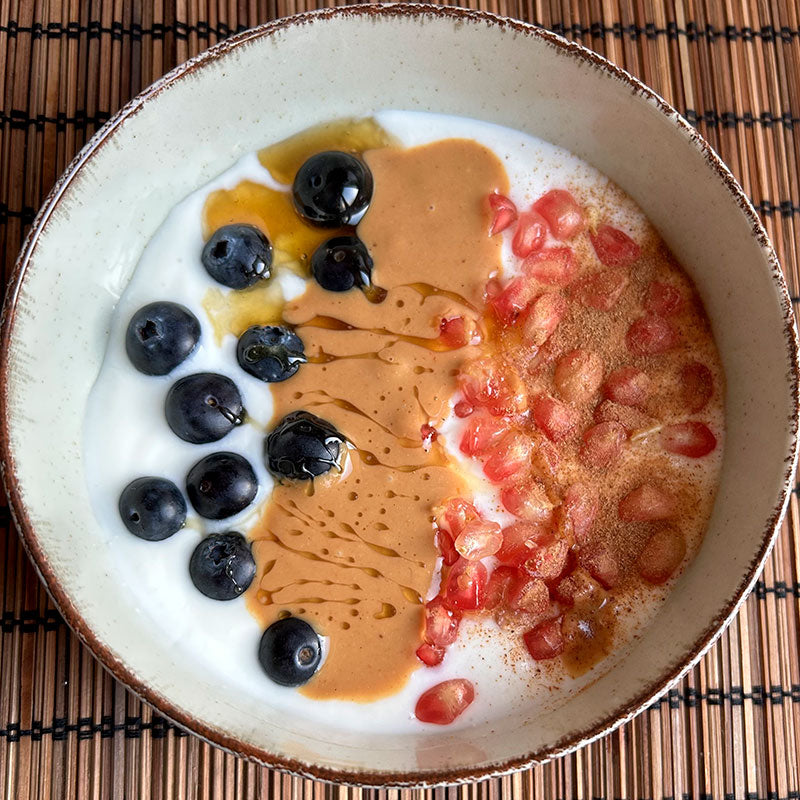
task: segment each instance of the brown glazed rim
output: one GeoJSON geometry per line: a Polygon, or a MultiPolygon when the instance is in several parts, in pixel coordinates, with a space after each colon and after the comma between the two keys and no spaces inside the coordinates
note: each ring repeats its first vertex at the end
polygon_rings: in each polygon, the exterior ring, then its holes
{"type": "Polygon", "coordinates": [[[0,440],[4,486],[11,502],[12,515],[28,553],[52,597],[70,627],[114,677],[171,720],[213,744],[276,769],[316,779],[365,786],[428,786],[494,777],[557,757],[588,743],[617,728],[645,708],[696,664],[731,620],[753,586],[775,540],[788,499],[797,458],[798,406],[798,344],[790,298],[774,249],[749,200],[726,166],[703,138],[665,100],[627,72],[587,48],[529,24],[480,11],[419,4],[359,5],[314,11],[276,20],[229,38],[172,70],[127,104],[95,134],[56,183],[35,220],[16,263],[2,311],[0,339],[0,440]],[[145,684],[97,637],[68,596],[39,544],[22,497],[10,445],[8,393],[9,349],[14,327],[17,299],[38,240],[65,192],[95,151],[104,145],[124,121],[139,112],[149,100],[176,82],[245,43],[297,26],[350,17],[423,19],[426,15],[461,23],[468,21],[519,33],[539,40],[608,74],[654,105],[680,129],[704,157],[739,206],[769,264],[772,281],[782,307],[788,378],[795,409],[786,424],[792,440],[786,454],[784,480],[773,511],[765,524],[760,547],[726,607],[716,615],[693,647],[669,665],[651,685],[609,718],[567,736],[541,750],[492,765],[426,772],[397,772],[343,771],[306,763],[272,753],[242,742],[196,719],[145,684]]]}

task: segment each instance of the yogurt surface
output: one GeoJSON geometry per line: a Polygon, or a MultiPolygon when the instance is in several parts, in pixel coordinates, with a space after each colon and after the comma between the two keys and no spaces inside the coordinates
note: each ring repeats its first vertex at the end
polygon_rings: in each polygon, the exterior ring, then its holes
{"type": "MultiPolygon", "coordinates": [[[[532,709],[556,707],[567,696],[612,667],[641,627],[652,622],[670,585],[651,589],[646,599],[620,611],[612,654],[579,678],[569,678],[557,666],[520,657],[519,644],[491,621],[465,620],[442,665],[414,670],[405,686],[393,695],[367,703],[313,699],[269,682],[255,657],[261,629],[241,598],[221,604],[203,596],[192,586],[187,567],[192,551],[206,533],[237,529],[247,535],[255,526],[274,485],[263,461],[263,441],[273,415],[272,389],[237,367],[234,335],[220,339],[206,309],[209,288],[228,293],[214,284],[199,261],[203,245],[203,208],[210,193],[249,181],[276,189],[282,188],[251,153],[175,207],[147,247],[128,286],[108,288],[116,305],[109,336],[108,351],[87,406],[83,446],[90,497],[103,531],[111,570],[122,577],[119,588],[129,596],[132,610],[158,629],[165,646],[200,665],[210,675],[252,696],[254,706],[265,704],[311,721],[318,720],[355,731],[401,732],[428,728],[413,717],[415,701],[429,687],[448,678],[468,678],[475,686],[476,700],[452,726],[490,724],[524,703],[532,709]],[[203,456],[222,450],[234,451],[246,457],[256,471],[260,489],[255,502],[241,515],[215,523],[190,512],[186,529],[161,543],[146,542],[129,535],[119,517],[116,504],[121,490],[131,479],[156,474],[183,488],[188,469],[203,456]],[[240,390],[249,420],[219,442],[199,446],[179,440],[169,429],[163,411],[165,394],[175,380],[197,371],[213,371],[232,378],[240,390]],[[197,316],[202,330],[199,348],[167,377],[144,377],[132,367],[125,354],[125,331],[131,315],[144,304],[165,299],[183,304],[197,316]]],[[[602,209],[604,220],[625,230],[635,240],[653,233],[638,208],[604,176],[565,150],[521,133],[484,122],[417,112],[379,111],[373,119],[407,148],[445,139],[464,138],[483,144],[499,157],[507,173],[511,199],[522,209],[551,189],[567,187],[586,204],[602,209]]],[[[451,413],[439,431],[442,442],[464,471],[480,478],[476,463],[464,457],[457,448],[466,422],[451,413]]],[[[722,454],[722,447],[692,468],[694,481],[712,496],[722,454]]],[[[485,517],[506,524],[513,518],[499,507],[495,490],[487,482],[473,499],[485,517]]],[[[306,281],[286,269],[275,276],[286,302],[300,297],[306,289],[306,281]]],[[[510,235],[502,243],[504,275],[515,275],[519,261],[511,252],[510,235]]],[[[720,402],[705,413],[717,431],[724,427],[720,402]]],[[[438,578],[434,575],[429,594],[435,594],[438,578]]]]}

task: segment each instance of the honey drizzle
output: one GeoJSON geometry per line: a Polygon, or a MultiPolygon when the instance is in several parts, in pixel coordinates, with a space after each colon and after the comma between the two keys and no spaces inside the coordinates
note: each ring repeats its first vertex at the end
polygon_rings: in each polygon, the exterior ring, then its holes
{"type": "Polygon", "coordinates": [[[381,357],[380,353],[385,349],[392,347],[395,343],[389,341],[381,351],[375,351],[353,354],[345,356],[338,356],[327,352],[321,348],[318,349],[316,355],[308,356],[307,359],[308,363],[317,364],[326,364],[342,360],[354,359],[377,360],[394,367],[394,362],[381,357]]]}
{"type": "Polygon", "coordinates": [[[451,300],[477,314],[481,313],[477,307],[459,293],[440,288],[427,283],[415,282],[397,288],[409,288],[421,295],[422,299],[420,304],[424,303],[424,300],[430,297],[443,297],[451,300]]]}
{"type": "MultiPolygon", "coordinates": [[[[350,542],[357,540],[360,541],[376,553],[387,557],[404,559],[418,566],[425,567],[425,562],[411,559],[404,556],[394,549],[372,542],[363,537],[356,531],[354,527],[346,523],[338,523],[347,532],[352,534],[354,538],[349,538],[335,532],[327,528],[321,532],[326,538],[337,539],[350,542]]],[[[310,524],[281,504],[275,505],[290,516],[294,516],[300,520],[305,526],[310,524]]],[[[378,522],[373,525],[380,530],[388,530],[388,527],[378,522]]],[[[311,519],[316,522],[325,526],[324,522],[311,519]]],[[[271,567],[263,569],[266,575],[271,567]]],[[[298,531],[299,536],[303,533],[298,531]]],[[[294,504],[295,509],[298,507],[294,504]]]]}
{"type": "MultiPolygon", "coordinates": [[[[310,561],[317,561],[329,564],[338,568],[358,570],[371,577],[381,579],[396,585],[410,602],[416,605],[422,605],[422,599],[419,593],[412,588],[404,585],[388,576],[383,572],[373,567],[338,562],[307,550],[302,550],[290,547],[271,531],[266,532],[250,540],[254,543],[265,541],[269,541],[284,549],[310,561]]],[[[336,585],[332,582],[328,585],[336,585]]]]}
{"type": "Polygon", "coordinates": [[[356,331],[375,334],[375,335],[392,337],[397,341],[405,342],[435,352],[448,352],[462,348],[449,346],[438,338],[427,338],[398,333],[384,328],[366,328],[352,325],[342,320],[330,316],[318,315],[304,323],[303,327],[310,328],[319,328],[338,331],[356,331]]]}
{"type": "MultiPolygon", "coordinates": [[[[320,244],[332,237],[352,232],[351,228],[318,228],[306,222],[295,210],[290,189],[297,170],[309,156],[326,149],[342,149],[359,156],[368,150],[393,144],[395,140],[371,118],[362,119],[346,118],[315,127],[260,151],[257,157],[276,182],[285,188],[276,188],[248,180],[243,181],[231,189],[221,189],[211,193],[204,204],[202,219],[203,236],[206,241],[221,226],[236,223],[252,224],[263,232],[273,245],[273,271],[277,273],[286,270],[307,278],[312,254],[320,244]]],[[[279,324],[285,300],[275,280],[244,291],[226,292],[215,288],[208,291],[202,301],[212,323],[218,345],[228,332],[238,337],[251,325],[279,324]]],[[[364,294],[373,304],[385,300],[386,291],[378,286],[365,288],[364,294]]]]}
{"type": "Polygon", "coordinates": [[[302,393],[298,400],[309,394],[317,394],[325,396],[326,400],[309,401],[303,405],[307,407],[322,406],[332,404],[352,413],[359,415],[367,419],[379,428],[394,438],[404,448],[414,449],[422,447],[422,442],[420,438],[414,439],[399,435],[392,431],[389,427],[384,425],[372,416],[368,414],[354,404],[342,398],[337,398],[332,396],[322,389],[317,389],[312,392],[302,393]]]}

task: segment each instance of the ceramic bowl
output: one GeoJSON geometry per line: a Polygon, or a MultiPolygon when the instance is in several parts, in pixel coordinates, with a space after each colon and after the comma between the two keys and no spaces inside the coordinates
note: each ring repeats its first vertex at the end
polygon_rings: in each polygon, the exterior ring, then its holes
{"type": "Polygon", "coordinates": [[[50,194],[25,244],[6,303],[2,336],[2,439],[5,482],[21,534],[38,570],[69,624],[113,674],[171,719],[220,746],[277,767],[326,779],[369,784],[438,783],[482,777],[548,759],[605,733],[643,708],[700,657],[738,608],[767,556],[786,503],[796,456],[798,395],[796,337],[790,303],[773,250],[743,191],[701,137],[652,91],[590,51],[522,23],[450,8],[401,5],[342,8],[280,20],[230,39],[171,72],[117,114],[82,151],[50,194]],[[103,357],[113,305],[108,289],[124,287],[146,243],[174,204],[246,153],[319,121],[345,115],[364,115],[381,108],[429,110],[487,120],[525,131],[568,148],[612,178],[636,200],[694,279],[708,311],[727,375],[727,440],[719,493],[705,542],[654,622],[612,670],[557,709],[531,719],[522,701],[518,712],[487,726],[400,736],[349,734],[332,726],[302,726],[224,685],[214,684],[171,648],[167,638],[133,610],[110,563],[87,497],[80,444],[86,399],[103,357]]]}

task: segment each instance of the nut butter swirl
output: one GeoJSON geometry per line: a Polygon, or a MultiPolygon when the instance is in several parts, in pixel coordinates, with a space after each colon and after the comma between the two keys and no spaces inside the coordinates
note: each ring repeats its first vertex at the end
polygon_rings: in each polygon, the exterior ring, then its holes
{"type": "Polygon", "coordinates": [[[415,654],[423,623],[422,605],[430,587],[437,557],[432,527],[435,506],[465,490],[464,480],[438,443],[425,448],[420,431],[425,423],[436,427],[447,417],[459,366],[475,348],[447,349],[439,338],[440,320],[458,315],[478,320],[487,277],[500,268],[500,238],[489,239],[485,196],[492,191],[507,192],[507,177],[502,163],[490,150],[471,140],[449,139],[410,149],[385,147],[365,153],[376,183],[372,204],[357,231],[375,260],[373,281],[388,292],[382,303],[371,303],[361,291],[332,294],[311,283],[304,295],[286,305],[282,314],[302,338],[310,361],[291,379],[272,386],[276,421],[292,410],[305,409],[332,422],[352,445],[343,472],[308,484],[278,484],[251,534],[258,574],[247,596],[249,609],[264,627],[288,613],[305,618],[330,642],[324,667],[301,691],[310,697],[368,701],[398,691],[418,664],[415,654]]]}

